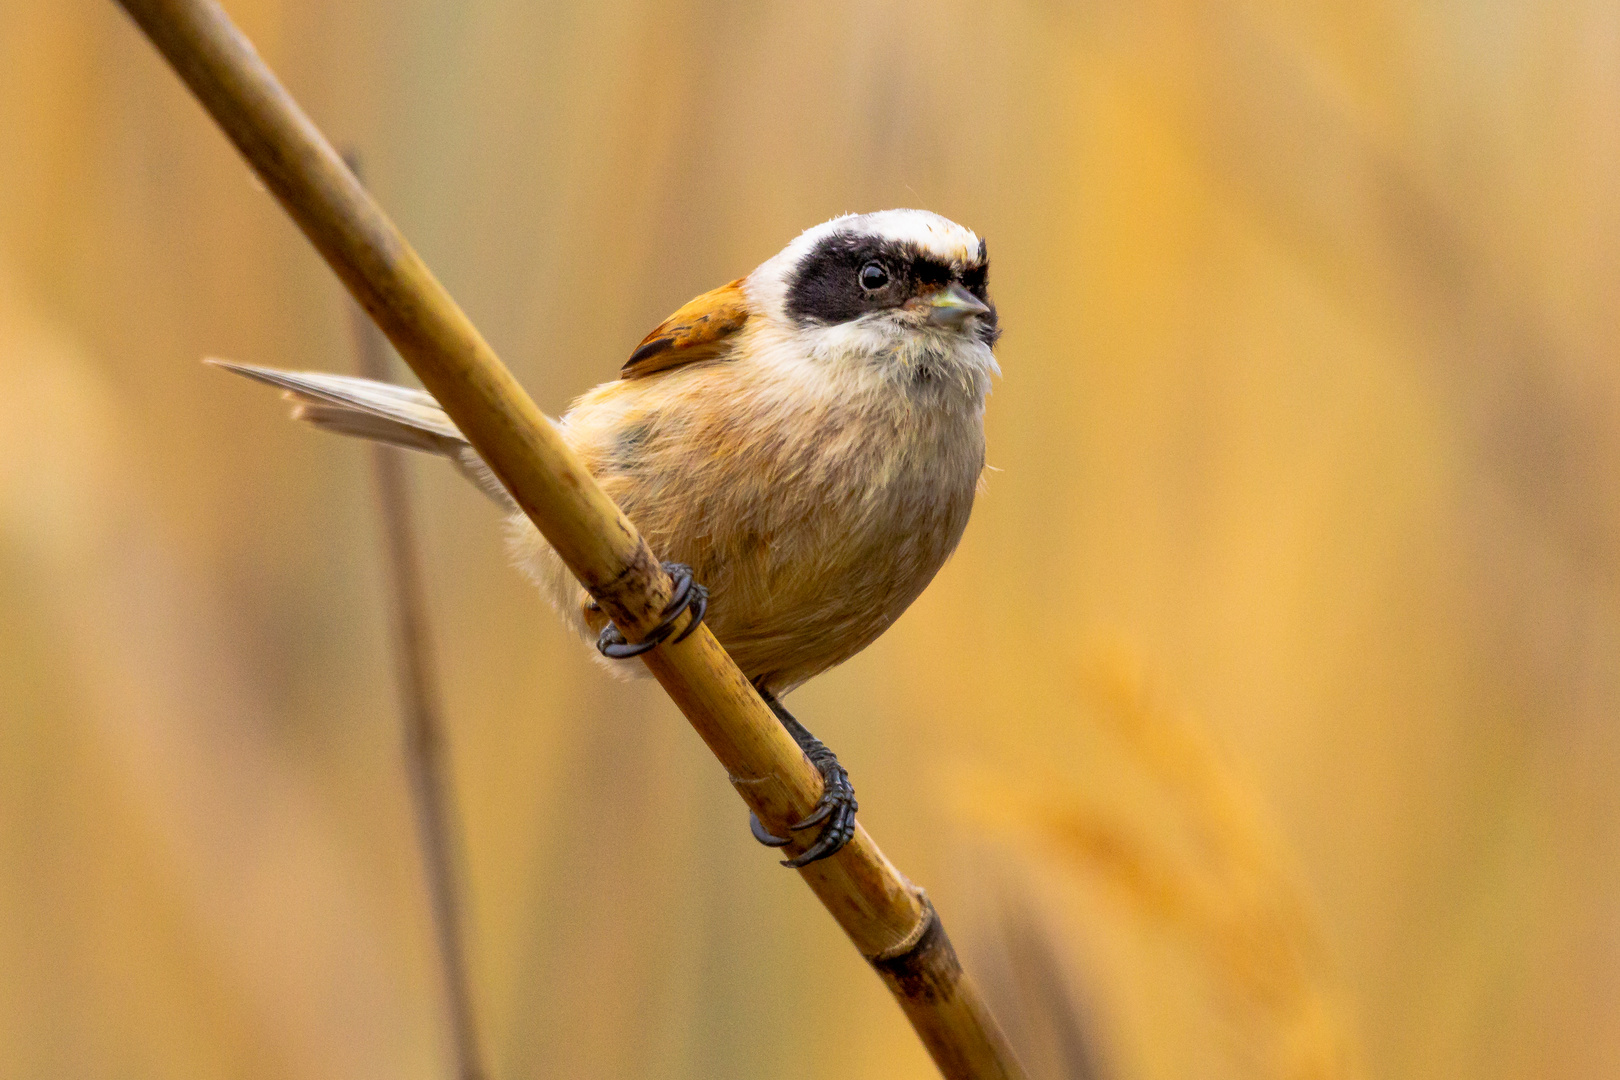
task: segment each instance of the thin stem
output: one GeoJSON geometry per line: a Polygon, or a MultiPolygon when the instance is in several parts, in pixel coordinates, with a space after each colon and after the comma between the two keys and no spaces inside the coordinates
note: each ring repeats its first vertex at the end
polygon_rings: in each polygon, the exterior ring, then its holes
{"type": "MultiPolygon", "coordinates": [[[[441,971],[442,988],[455,1061],[455,1073],[459,1080],[483,1080],[488,1075],[481,1054],[465,951],[464,884],[441,698],[434,660],[420,558],[403,452],[393,447],[373,445],[373,468],[391,603],[394,662],[403,730],[403,762],[411,793],[441,971]]],[[[387,382],[390,367],[387,342],[359,306],[349,305],[358,371],[365,377],[387,382]]]]}

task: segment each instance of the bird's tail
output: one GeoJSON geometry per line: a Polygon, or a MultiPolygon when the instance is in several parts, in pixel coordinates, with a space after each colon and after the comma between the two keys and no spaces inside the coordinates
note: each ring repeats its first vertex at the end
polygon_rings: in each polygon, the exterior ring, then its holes
{"type": "Polygon", "coordinates": [[[294,372],[211,359],[207,363],[284,390],[284,396],[295,404],[291,416],[324,430],[444,456],[489,497],[508,510],[516,509],[510,495],[433,397],[425,391],[357,377],[315,372],[294,372]]]}

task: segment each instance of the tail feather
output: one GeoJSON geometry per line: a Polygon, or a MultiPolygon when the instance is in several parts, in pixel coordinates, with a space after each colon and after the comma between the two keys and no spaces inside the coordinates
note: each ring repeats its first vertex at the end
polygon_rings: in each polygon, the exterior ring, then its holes
{"type": "Polygon", "coordinates": [[[209,358],[207,363],[284,390],[284,396],[295,404],[291,416],[323,430],[445,456],[482,491],[507,510],[516,506],[503,486],[435,400],[428,392],[357,377],[315,372],[293,372],[209,358]]]}

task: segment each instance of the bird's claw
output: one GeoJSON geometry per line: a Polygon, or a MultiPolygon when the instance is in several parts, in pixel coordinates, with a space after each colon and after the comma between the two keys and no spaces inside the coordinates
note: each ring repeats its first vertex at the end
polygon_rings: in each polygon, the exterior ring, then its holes
{"type": "Polygon", "coordinates": [[[752,834],[757,841],[764,846],[776,848],[785,846],[791,842],[791,837],[779,837],[768,832],[755,814],[751,810],[750,815],[750,826],[752,834]]]}
{"type": "MultiPolygon", "coordinates": [[[[815,842],[799,855],[781,862],[785,867],[798,868],[835,854],[853,837],[858,806],[848,774],[831,750],[821,744],[806,752],[808,757],[821,773],[824,787],[822,795],[815,808],[805,818],[789,827],[793,832],[823,825],[815,842]]],[[[750,828],[756,840],[769,847],[781,847],[791,842],[791,838],[776,836],[766,831],[756,816],[750,814],[750,828]]]]}
{"type": "Polygon", "coordinates": [[[662,565],[674,582],[670,598],[659,621],[640,642],[629,643],[615,624],[610,622],[599,635],[597,646],[602,655],[612,659],[628,659],[647,653],[669,638],[682,612],[691,609],[692,617],[687,626],[669,642],[677,643],[693,633],[705,616],[709,595],[707,588],[695,581],[691,567],[681,563],[667,562],[662,565]]]}

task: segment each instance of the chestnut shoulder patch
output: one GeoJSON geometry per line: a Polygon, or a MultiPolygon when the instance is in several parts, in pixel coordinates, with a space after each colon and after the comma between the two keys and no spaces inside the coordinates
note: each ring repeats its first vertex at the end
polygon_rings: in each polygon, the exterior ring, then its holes
{"type": "Polygon", "coordinates": [[[632,354],[621,370],[621,379],[636,379],[695,362],[719,357],[733,346],[736,334],[746,325],[750,313],[742,286],[744,279],[739,278],[719,288],[704,294],[684,305],[649,334],[632,354]]]}

